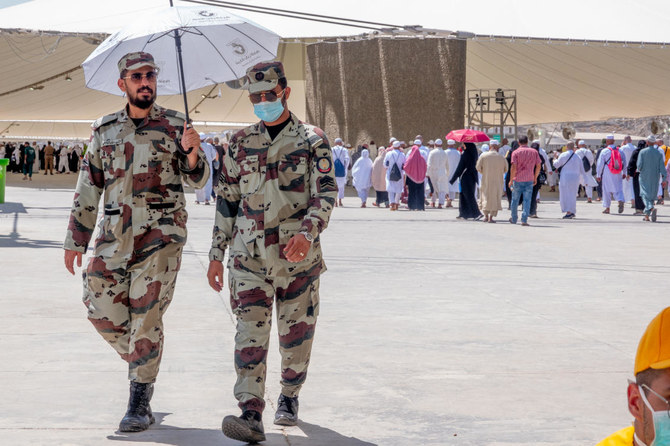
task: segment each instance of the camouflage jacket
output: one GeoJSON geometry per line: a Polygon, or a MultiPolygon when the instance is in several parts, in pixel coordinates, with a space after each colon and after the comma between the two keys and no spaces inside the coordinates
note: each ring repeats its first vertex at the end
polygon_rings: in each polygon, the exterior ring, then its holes
{"type": "Polygon", "coordinates": [[[322,130],[301,122],[292,114],[291,121],[272,141],[263,122],[247,127],[236,134],[232,139],[225,157],[217,187],[217,206],[210,260],[223,261],[225,249],[230,246],[230,266],[274,276],[318,275],[325,270],[321,252],[319,235],[327,226],[337,193],[330,145],[322,130]],[[286,259],[283,250],[291,237],[302,231],[309,232],[315,238],[304,260],[293,264],[286,259]]]}
{"type": "Polygon", "coordinates": [[[187,217],[182,180],[195,187],[202,187],[207,181],[209,170],[204,153],[200,150],[198,164],[190,171],[186,159],[177,157],[175,140],[181,136],[185,119],[183,115],[175,111],[162,108],[154,104],[147,119],[136,128],[125,108],[119,112],[102,117],[93,123],[91,140],[83,160],[77,184],[64,247],[70,250],[85,252],[91,239],[96,222],[100,198],[103,194],[104,211],[96,244],[95,256],[130,258],[137,249],[156,249],[166,242],[185,242],[187,217]]]}

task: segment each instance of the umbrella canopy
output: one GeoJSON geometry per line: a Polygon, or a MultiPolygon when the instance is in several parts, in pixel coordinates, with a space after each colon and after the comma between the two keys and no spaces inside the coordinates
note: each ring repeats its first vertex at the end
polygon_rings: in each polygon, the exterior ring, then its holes
{"type": "Polygon", "coordinates": [[[251,21],[218,7],[192,6],[167,7],[159,12],[130,24],[107,38],[83,63],[86,87],[122,96],[123,92],[116,86],[119,75],[117,63],[127,53],[141,51],[150,53],[159,67],[157,95],[184,94],[181,84],[174,30],[180,35],[186,91],[237,79],[245,75],[247,69],[259,62],[275,59],[280,36],[251,21]]]}
{"type": "Polygon", "coordinates": [[[451,139],[458,142],[468,142],[475,143],[489,141],[489,137],[484,133],[480,131],[468,129],[463,129],[459,130],[454,130],[450,132],[446,135],[446,139],[451,139]]]}

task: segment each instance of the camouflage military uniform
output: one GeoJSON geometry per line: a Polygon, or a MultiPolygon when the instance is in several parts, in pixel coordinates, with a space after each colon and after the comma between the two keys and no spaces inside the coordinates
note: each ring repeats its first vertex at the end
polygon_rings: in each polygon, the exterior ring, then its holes
{"type": "Polygon", "coordinates": [[[79,176],[64,248],[85,253],[95,226],[100,196],[103,195],[104,209],[94,250],[84,274],[84,303],[88,309],[88,318],[103,337],[129,364],[129,380],[141,383],[154,383],[159,368],[163,341],[162,316],[171,301],[187,232],[187,216],[181,178],[194,187],[202,187],[210,174],[203,152],[199,152],[196,166],[189,170],[186,158],[177,159],[175,138],[179,137],[184,125],[184,117],[176,112],[153,105],[149,115],[137,128],[124,110],[101,118],[93,124],[93,133],[79,176]]]}
{"type": "Polygon", "coordinates": [[[232,308],[237,318],[237,334],[235,340],[235,365],[238,377],[234,391],[242,409],[263,412],[267,356],[273,303],[276,299],[280,352],[282,357],[281,392],[288,397],[297,396],[306,376],[319,306],[319,275],[326,270],[322,257],[319,235],[327,226],[337,192],[329,143],[320,129],[300,122],[295,115],[291,115],[290,122],[272,141],[263,122],[245,128],[233,137],[224,160],[217,190],[217,208],[210,259],[223,261],[225,248],[230,248],[228,264],[232,308]],[[308,232],[315,238],[303,261],[295,263],[288,262],[283,252],[291,237],[303,231],[308,232]]]}

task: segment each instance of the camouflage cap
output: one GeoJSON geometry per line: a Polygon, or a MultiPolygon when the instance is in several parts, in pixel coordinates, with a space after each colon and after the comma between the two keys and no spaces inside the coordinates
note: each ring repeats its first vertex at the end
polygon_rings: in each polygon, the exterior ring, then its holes
{"type": "Polygon", "coordinates": [[[118,63],[119,73],[123,73],[125,69],[126,70],[134,70],[140,68],[144,66],[150,66],[157,70],[158,67],[155,63],[152,55],[148,53],[144,52],[134,52],[127,54],[120,59],[118,63]]]}
{"type": "Polygon", "coordinates": [[[278,80],[285,77],[283,65],[280,61],[273,61],[271,62],[261,62],[248,69],[246,75],[248,82],[248,89],[250,93],[257,93],[263,91],[273,90],[278,84],[278,80]]]}

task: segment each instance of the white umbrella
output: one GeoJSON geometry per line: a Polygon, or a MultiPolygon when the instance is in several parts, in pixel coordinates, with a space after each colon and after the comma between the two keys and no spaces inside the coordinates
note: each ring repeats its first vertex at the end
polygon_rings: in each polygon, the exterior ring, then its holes
{"type": "Polygon", "coordinates": [[[271,31],[251,21],[218,7],[190,6],[167,7],[163,10],[130,24],[107,38],[82,64],[87,87],[117,95],[124,95],[117,85],[119,75],[117,63],[127,53],[141,51],[150,53],[159,67],[157,95],[183,94],[187,108],[185,92],[243,77],[250,66],[275,58],[280,37],[271,31]],[[179,61],[183,57],[183,72],[179,61]]]}

